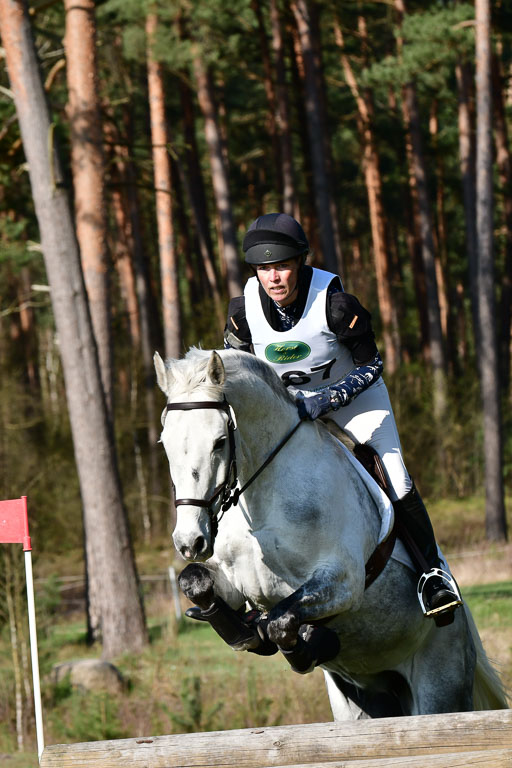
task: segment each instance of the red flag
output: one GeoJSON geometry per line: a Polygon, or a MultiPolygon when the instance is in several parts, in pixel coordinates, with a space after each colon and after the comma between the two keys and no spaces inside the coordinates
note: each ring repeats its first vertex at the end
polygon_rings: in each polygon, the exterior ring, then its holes
{"type": "Polygon", "coordinates": [[[31,542],[29,534],[27,507],[27,497],[24,496],[18,499],[0,501],[0,543],[22,543],[24,551],[31,551],[31,542]]]}

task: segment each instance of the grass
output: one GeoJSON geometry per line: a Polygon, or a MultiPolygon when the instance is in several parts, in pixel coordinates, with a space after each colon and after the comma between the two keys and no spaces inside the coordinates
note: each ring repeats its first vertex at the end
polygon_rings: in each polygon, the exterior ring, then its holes
{"type": "MultiPolygon", "coordinates": [[[[84,618],[80,614],[60,618],[51,594],[43,596],[39,593],[50,614],[38,619],[41,671],[46,743],[58,743],[184,732],[327,721],[331,715],[321,670],[305,676],[294,674],[280,655],[264,658],[248,653],[234,653],[207,625],[186,620],[178,625],[172,614],[168,593],[148,594],[146,603],[151,643],[140,655],[126,654],[115,661],[126,682],[123,694],[82,693],[73,689],[66,681],[55,686],[50,679],[52,665],[68,660],[100,656],[100,650],[86,646],[84,618]]],[[[474,616],[490,658],[498,660],[505,684],[512,689],[512,580],[510,576],[510,554],[484,544],[482,499],[430,505],[435,528],[444,550],[462,556],[454,559],[454,572],[474,616]],[[480,555],[467,554],[479,549],[480,555]]],[[[0,635],[0,765],[5,768],[36,768],[35,741],[28,743],[29,752],[17,755],[14,723],[13,678],[11,666],[9,637],[5,629],[0,635]]],[[[137,560],[141,573],[159,573],[171,563],[172,551],[166,546],[144,549],[137,560]]],[[[72,558],[68,556],[61,571],[57,562],[38,564],[37,576],[48,576],[55,571],[78,576],[80,568],[72,568],[72,558]]]]}

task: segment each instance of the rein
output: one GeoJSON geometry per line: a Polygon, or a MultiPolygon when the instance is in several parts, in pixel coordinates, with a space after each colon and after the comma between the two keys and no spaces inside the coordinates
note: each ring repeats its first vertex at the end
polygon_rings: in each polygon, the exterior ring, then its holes
{"type": "Polygon", "coordinates": [[[228,417],[229,463],[226,479],[214,491],[210,499],[197,499],[187,498],[175,500],[175,506],[184,505],[196,506],[209,509],[211,516],[219,522],[218,511],[215,515],[210,508],[212,503],[222,494],[220,508],[223,513],[238,503],[240,495],[252,484],[296,432],[302,421],[298,422],[273,450],[264,462],[241,488],[236,487],[238,482],[238,477],[236,457],[235,436],[236,425],[231,407],[225,397],[222,401],[207,401],[168,403],[164,409],[164,413],[171,410],[183,410],[212,409],[224,411],[228,417]]]}

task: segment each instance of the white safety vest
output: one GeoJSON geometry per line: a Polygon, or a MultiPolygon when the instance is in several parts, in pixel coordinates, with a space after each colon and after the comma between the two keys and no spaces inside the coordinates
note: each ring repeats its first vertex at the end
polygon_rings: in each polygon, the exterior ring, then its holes
{"type": "Polygon", "coordinates": [[[335,334],[329,329],[326,314],[327,289],[335,275],[325,271],[313,268],[313,274],[305,307],[301,318],[294,327],[286,331],[275,331],[267,321],[263,311],[259,294],[259,283],[256,277],[249,278],[244,290],[246,318],[250,329],[255,355],[272,365],[285,384],[294,388],[307,391],[320,391],[342,380],[355,366],[350,352],[345,345],[340,344],[335,334]]]}

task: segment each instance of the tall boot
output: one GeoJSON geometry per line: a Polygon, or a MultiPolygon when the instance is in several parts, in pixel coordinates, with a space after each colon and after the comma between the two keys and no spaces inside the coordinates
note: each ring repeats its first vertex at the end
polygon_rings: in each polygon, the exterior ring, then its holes
{"type": "Polygon", "coordinates": [[[435,617],[437,626],[443,626],[453,621],[455,608],[463,602],[454,578],[442,567],[432,525],[423,502],[413,482],[412,488],[403,498],[393,502],[398,533],[409,553],[417,570],[419,578],[418,589],[418,597],[425,615],[435,617]]]}

